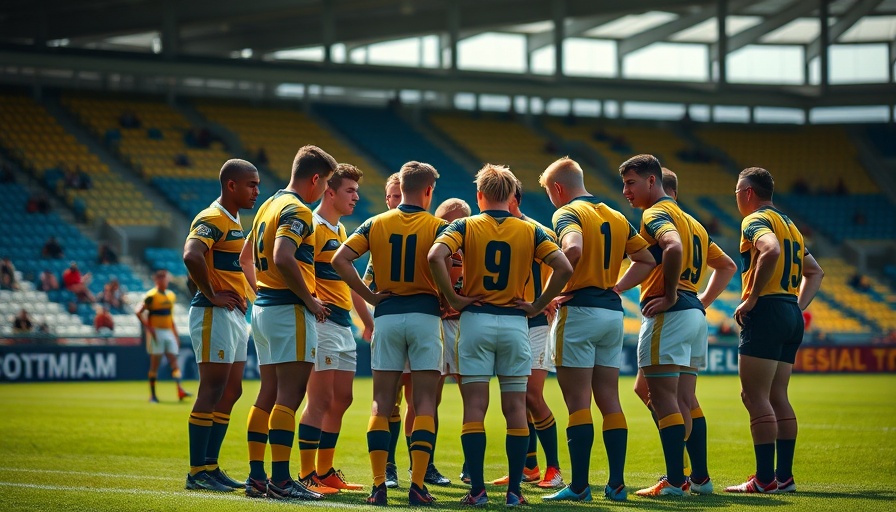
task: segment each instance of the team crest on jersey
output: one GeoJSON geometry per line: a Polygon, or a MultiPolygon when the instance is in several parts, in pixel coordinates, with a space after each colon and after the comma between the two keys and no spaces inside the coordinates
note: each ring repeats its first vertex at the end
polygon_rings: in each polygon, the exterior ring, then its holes
{"type": "Polygon", "coordinates": [[[225,354],[224,350],[219,350],[218,352],[218,356],[219,360],[224,360],[225,354]]]}
{"type": "Polygon", "coordinates": [[[316,355],[316,350],[317,349],[313,348],[311,350],[311,357],[315,357],[316,355]]]}
{"type": "Polygon", "coordinates": [[[195,232],[197,236],[205,237],[209,237],[211,234],[211,230],[208,226],[203,224],[204,225],[200,225],[196,228],[195,232]]]}
{"type": "Polygon", "coordinates": [[[325,359],[325,364],[329,366],[330,365],[332,365],[332,360],[330,356],[326,356],[325,359]]]}
{"type": "Polygon", "coordinates": [[[243,232],[239,230],[233,230],[230,232],[230,236],[236,238],[243,238],[243,232]]]}
{"type": "Polygon", "coordinates": [[[323,252],[329,251],[333,251],[337,250],[340,246],[340,243],[335,239],[329,239],[324,245],[322,251],[323,252]]]}
{"type": "Polygon", "coordinates": [[[290,230],[298,236],[304,236],[307,228],[305,224],[300,220],[293,220],[291,225],[290,230]]]}

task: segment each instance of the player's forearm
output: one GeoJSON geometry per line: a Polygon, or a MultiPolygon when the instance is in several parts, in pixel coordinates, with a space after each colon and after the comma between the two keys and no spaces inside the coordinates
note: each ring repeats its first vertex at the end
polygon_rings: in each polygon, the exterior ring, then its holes
{"type": "Polygon", "coordinates": [[[772,279],[774,274],[777,261],[779,254],[772,251],[767,251],[759,254],[756,261],[756,267],[754,271],[754,279],[750,295],[755,295],[758,299],[758,295],[772,279]]]}
{"type": "Polygon", "coordinates": [[[541,296],[532,303],[533,307],[539,311],[543,310],[549,303],[561,293],[575,271],[563,252],[554,252],[555,256],[547,261],[548,265],[552,268],[551,274],[544,286],[541,296]]]}
{"type": "Polygon", "coordinates": [[[642,262],[634,261],[628,268],[623,275],[618,281],[615,286],[618,291],[623,292],[635,287],[645,280],[656,265],[642,262]]]}
{"type": "Polygon", "coordinates": [[[798,301],[800,309],[805,310],[813,300],[819,289],[825,273],[815,259],[810,255],[806,255],[804,259],[804,264],[803,279],[799,290],[798,301]]]}
{"type": "Polygon", "coordinates": [[[456,295],[452,285],[447,261],[444,256],[439,256],[433,257],[431,252],[428,262],[436,285],[440,293],[447,298],[456,295]]]}
{"type": "Polygon", "coordinates": [[[677,297],[677,291],[681,273],[682,259],[682,252],[680,244],[669,244],[663,250],[664,295],[669,299],[673,299],[677,297]]]}
{"type": "Polygon", "coordinates": [[[366,302],[372,304],[375,302],[374,296],[370,289],[364,284],[353,265],[351,260],[347,259],[340,254],[341,249],[336,253],[331,261],[331,264],[336,272],[344,282],[349,285],[350,289],[359,295],[366,302]]]}
{"type": "Polygon", "coordinates": [[[353,289],[351,293],[353,306],[366,328],[373,329],[373,318],[367,305],[363,298],[356,292],[353,289]]]}
{"type": "Polygon", "coordinates": [[[204,256],[192,252],[184,254],[184,263],[188,271],[190,278],[197,287],[200,292],[207,297],[214,297],[215,291],[210,282],[208,270],[204,256]]]}
{"type": "Polygon", "coordinates": [[[724,257],[709,261],[708,266],[714,270],[701,297],[701,301],[705,307],[709,306],[725,289],[732,278],[736,274],[737,267],[729,256],[724,255],[724,257]]]}

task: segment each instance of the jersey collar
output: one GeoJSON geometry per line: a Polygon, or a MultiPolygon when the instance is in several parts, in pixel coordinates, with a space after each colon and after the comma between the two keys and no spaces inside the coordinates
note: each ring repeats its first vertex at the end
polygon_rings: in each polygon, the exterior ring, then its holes
{"type": "Polygon", "coordinates": [[[317,209],[313,213],[313,217],[318,223],[323,224],[329,228],[333,232],[339,234],[339,229],[340,224],[339,222],[335,225],[329,223],[326,219],[319,215],[317,209]]]}
{"type": "Polygon", "coordinates": [[[405,213],[411,213],[422,212],[426,209],[415,205],[401,204],[396,208],[405,213]]]}
{"type": "Polygon", "coordinates": [[[584,195],[575,198],[571,201],[583,201],[588,202],[593,204],[597,204],[601,202],[599,199],[592,195],[584,195]]]}
{"type": "Polygon", "coordinates": [[[498,210],[484,210],[480,213],[486,214],[495,218],[506,218],[511,216],[510,211],[498,210]]]}
{"type": "Polygon", "coordinates": [[[238,213],[235,217],[225,208],[216,200],[212,202],[212,206],[218,209],[224,213],[230,220],[239,225],[241,225],[238,213]]]}

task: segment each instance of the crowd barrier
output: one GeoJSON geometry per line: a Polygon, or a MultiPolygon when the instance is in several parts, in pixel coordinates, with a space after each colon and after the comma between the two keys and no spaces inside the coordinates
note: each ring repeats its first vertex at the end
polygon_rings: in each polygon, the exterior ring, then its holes
{"type": "MultiPolygon", "coordinates": [[[[94,344],[73,344],[83,340],[64,339],[68,344],[37,343],[32,340],[14,339],[0,339],[0,382],[127,380],[141,380],[146,379],[149,359],[142,341],[137,338],[122,338],[90,339],[94,344]]],[[[803,346],[798,353],[794,371],[805,373],[896,373],[896,347],[868,346],[803,346]]],[[[737,348],[729,345],[711,345],[708,350],[707,367],[703,374],[737,374],[737,348]]],[[[191,345],[187,339],[182,343],[178,358],[184,379],[197,379],[198,373],[191,345]]],[[[633,376],[637,370],[635,347],[626,345],[623,350],[620,374],[633,376]]],[[[370,346],[360,341],[358,345],[358,376],[370,376],[370,346]]],[[[258,379],[257,358],[254,349],[254,344],[250,342],[244,379],[258,379]]],[[[169,378],[164,361],[159,375],[160,379],[169,378]]]]}

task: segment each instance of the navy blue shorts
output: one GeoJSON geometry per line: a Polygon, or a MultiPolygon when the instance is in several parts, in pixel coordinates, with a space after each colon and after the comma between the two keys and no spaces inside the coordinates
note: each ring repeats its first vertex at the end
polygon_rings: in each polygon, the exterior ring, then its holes
{"type": "Polygon", "coordinates": [[[798,349],[803,339],[804,327],[804,322],[801,311],[796,301],[787,298],[771,297],[760,297],[752,310],[744,316],[744,324],[740,333],[739,354],[793,364],[798,349]]]}

